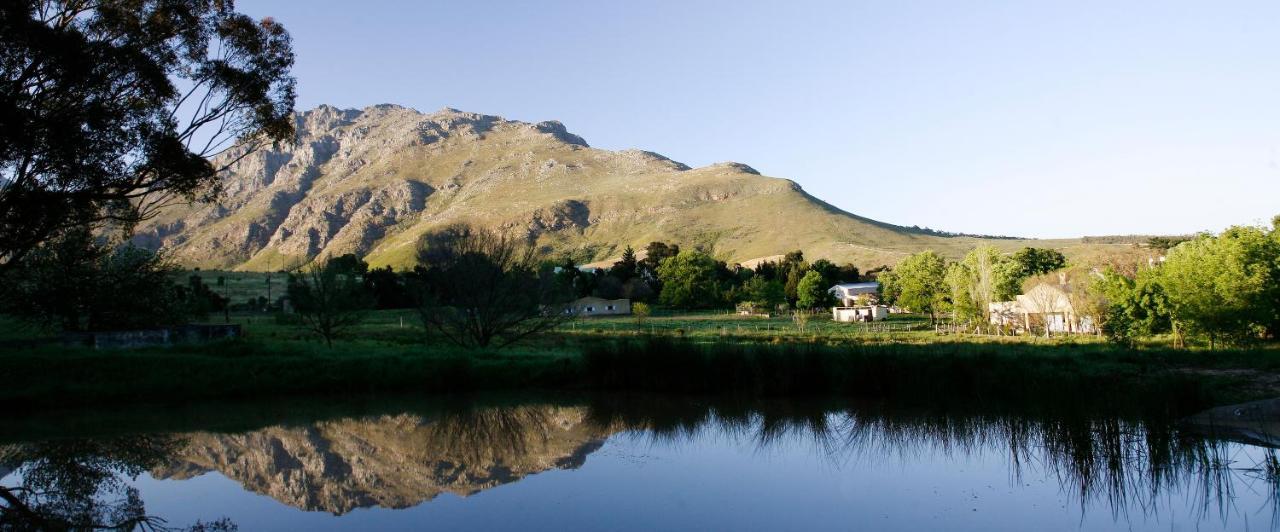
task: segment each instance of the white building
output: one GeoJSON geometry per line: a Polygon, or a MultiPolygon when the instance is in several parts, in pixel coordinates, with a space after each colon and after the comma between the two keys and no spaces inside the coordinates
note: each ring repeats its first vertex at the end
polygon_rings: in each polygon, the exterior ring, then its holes
{"type": "Polygon", "coordinates": [[[890,314],[888,306],[882,305],[870,305],[868,306],[854,306],[832,307],[833,320],[837,322],[861,322],[880,321],[886,319],[890,314]]]}
{"type": "Polygon", "coordinates": [[[574,301],[571,305],[570,311],[579,316],[628,315],[632,313],[631,307],[631,303],[629,299],[615,299],[611,300],[597,297],[585,297],[574,301]]]}
{"type": "Polygon", "coordinates": [[[844,307],[853,307],[857,305],[859,296],[869,296],[874,299],[877,298],[880,291],[880,284],[877,282],[865,282],[861,283],[845,283],[834,285],[828,290],[838,302],[839,306],[844,307]]]}
{"type": "Polygon", "coordinates": [[[1066,285],[1054,285],[1045,283],[1037,285],[1023,294],[1016,296],[1016,301],[994,302],[989,305],[990,321],[993,325],[1018,327],[1026,331],[1042,327],[1051,333],[1081,333],[1092,334],[1098,332],[1092,316],[1080,316],[1072,304],[1066,285]]]}

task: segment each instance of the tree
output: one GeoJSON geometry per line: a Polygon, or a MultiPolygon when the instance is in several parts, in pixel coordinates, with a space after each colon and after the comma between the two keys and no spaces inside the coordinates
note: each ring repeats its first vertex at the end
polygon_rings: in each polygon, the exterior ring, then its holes
{"type": "Polygon", "coordinates": [[[1102,306],[1100,324],[1101,332],[1114,342],[1132,346],[1137,338],[1171,331],[1167,299],[1158,280],[1158,271],[1149,269],[1141,271],[1135,280],[1108,268],[1092,281],[1092,286],[1102,306]]]}
{"type": "Polygon", "coordinates": [[[641,302],[636,302],[632,304],[632,313],[636,323],[637,329],[642,328],[645,322],[651,313],[651,308],[647,303],[641,302]]]}
{"type": "Polygon", "coordinates": [[[762,276],[754,276],[745,282],[739,291],[739,302],[747,303],[759,309],[772,309],[786,301],[784,287],[779,281],[766,279],[762,276]]]}
{"type": "MultiPolygon", "coordinates": [[[[228,298],[216,293],[205,283],[200,275],[194,273],[189,276],[187,285],[177,287],[180,299],[185,300],[188,315],[193,318],[203,319],[213,312],[228,312],[228,298]]],[[[225,316],[229,321],[229,315],[225,316]]],[[[224,279],[219,277],[220,282],[224,279]]]]}
{"type": "Polygon", "coordinates": [[[819,273],[822,277],[824,282],[828,288],[836,284],[843,282],[857,282],[859,279],[858,269],[850,264],[843,267],[838,266],[826,259],[818,259],[811,264],[810,269],[819,273]]]}
{"type": "Polygon", "coordinates": [[[175,270],[164,258],[152,252],[130,246],[114,248],[101,242],[86,229],[74,229],[44,243],[28,254],[14,267],[13,274],[3,286],[5,307],[8,312],[39,325],[60,328],[65,331],[137,329],[176,325],[185,321],[190,306],[170,280],[175,270]]]}
{"type": "Polygon", "coordinates": [[[797,268],[791,268],[786,270],[784,290],[786,296],[787,302],[793,306],[798,303],[800,282],[804,275],[804,271],[797,268]]]}
{"type": "Polygon", "coordinates": [[[418,310],[425,327],[457,345],[465,347],[504,347],[553,328],[573,317],[568,306],[575,297],[573,289],[548,269],[539,270],[536,250],[530,242],[491,230],[455,225],[426,235],[418,255],[421,274],[417,278],[418,310]]]}
{"type": "Polygon", "coordinates": [[[1009,299],[1006,277],[1011,269],[1004,265],[1009,261],[1000,255],[999,251],[990,245],[980,245],[973,249],[959,262],[951,264],[947,270],[946,278],[951,290],[951,300],[956,318],[964,321],[983,324],[988,323],[990,305],[993,301],[1009,299]]]}
{"type": "Polygon", "coordinates": [[[716,261],[709,255],[700,251],[686,250],[673,257],[665,258],[658,269],[658,275],[663,287],[658,298],[663,305],[678,308],[709,308],[719,303],[721,299],[721,288],[718,282],[716,261]]]}
{"type": "Polygon", "coordinates": [[[312,263],[296,273],[290,274],[287,287],[288,296],[303,326],[318,335],[331,347],[333,340],[363,321],[367,310],[374,306],[373,298],[364,288],[362,279],[350,274],[343,263],[327,258],[312,263]]]}
{"type": "Polygon", "coordinates": [[[621,259],[615,263],[610,269],[609,274],[624,283],[637,275],[637,271],[639,264],[634,249],[629,245],[624,248],[621,259]]]}
{"type": "Polygon", "coordinates": [[[948,288],[946,281],[946,266],[944,260],[931,249],[905,257],[892,272],[881,273],[882,290],[888,300],[913,311],[928,314],[932,323],[936,322],[937,314],[946,308],[948,288]]]}
{"type": "Polygon", "coordinates": [[[389,265],[385,267],[370,269],[363,275],[365,289],[371,294],[378,309],[400,309],[412,307],[412,301],[403,276],[395,272],[389,265]]]}
{"type": "Polygon", "coordinates": [[[1267,326],[1274,323],[1280,279],[1280,243],[1258,227],[1231,227],[1217,237],[1204,235],[1174,247],[1159,270],[1159,280],[1167,297],[1175,335],[1183,331],[1207,336],[1212,347],[1220,339],[1232,342],[1243,342],[1258,337],[1267,326]]]}
{"type": "Polygon", "coordinates": [[[809,270],[798,283],[797,292],[798,296],[797,303],[797,309],[807,310],[822,307],[828,307],[833,304],[834,298],[828,291],[831,286],[819,271],[809,270]]]}
{"type": "Polygon", "coordinates": [[[233,2],[222,0],[109,0],[94,2],[62,0],[9,0],[0,7],[0,125],[0,270],[7,269],[44,241],[71,228],[95,227],[111,222],[127,228],[173,202],[211,198],[219,192],[218,172],[269,142],[291,139],[293,131],[294,79],[288,74],[293,62],[290,39],[283,27],[269,18],[257,21],[234,11],[233,2]],[[225,152],[229,154],[212,163],[208,157],[225,152]]]}
{"type": "Polygon", "coordinates": [[[226,518],[211,522],[198,522],[190,527],[175,528],[163,518],[147,514],[144,502],[138,490],[129,480],[168,463],[185,445],[182,439],[174,436],[150,434],[88,438],[61,438],[42,441],[7,444],[2,452],[6,466],[16,468],[16,474],[3,477],[18,484],[0,487],[0,530],[184,530],[227,531],[236,530],[235,524],[226,518]]]}
{"type": "Polygon", "coordinates": [[[669,245],[663,242],[655,241],[646,246],[646,258],[640,263],[643,267],[656,275],[657,270],[665,259],[676,256],[680,253],[680,249],[679,245],[673,244],[669,245]]]}
{"type": "Polygon", "coordinates": [[[1066,267],[1066,258],[1061,252],[1052,249],[1025,247],[1012,255],[1011,259],[1017,266],[1015,272],[1021,280],[1051,272],[1066,267]]]}

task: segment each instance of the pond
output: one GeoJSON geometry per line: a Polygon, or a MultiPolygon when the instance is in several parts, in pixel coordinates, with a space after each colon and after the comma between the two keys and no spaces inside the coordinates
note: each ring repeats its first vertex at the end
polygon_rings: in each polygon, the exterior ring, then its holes
{"type": "Polygon", "coordinates": [[[211,530],[841,530],[1276,530],[1280,464],[1264,430],[1217,434],[1183,423],[1081,414],[1038,414],[827,402],[713,400],[685,397],[584,397],[320,400],[75,413],[11,420],[0,432],[0,529],[117,524],[211,530]]]}

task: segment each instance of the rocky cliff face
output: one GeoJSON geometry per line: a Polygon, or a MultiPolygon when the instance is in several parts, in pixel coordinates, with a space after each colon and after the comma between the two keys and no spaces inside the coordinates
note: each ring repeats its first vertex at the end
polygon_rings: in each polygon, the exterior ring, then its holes
{"type": "Polygon", "coordinates": [[[342,514],[361,507],[406,508],[448,492],[463,496],[544,471],[580,467],[588,454],[601,447],[608,433],[585,422],[585,409],[536,406],[493,409],[432,419],[411,415],[329,421],[308,426],[267,428],[242,434],[193,433],[178,437],[186,443],[172,461],[151,471],[154,477],[183,479],[215,471],[243,485],[247,489],[301,509],[342,514]]]}
{"type": "MultiPolygon", "coordinates": [[[[297,138],[292,145],[254,152],[231,165],[225,179],[225,193],[218,203],[172,208],[140,227],[136,241],[150,247],[167,249],[178,262],[188,266],[258,270],[296,267],[323,255],[358,253],[375,265],[411,266],[420,235],[440,226],[460,222],[500,227],[533,237],[550,252],[569,253],[584,261],[616,257],[627,244],[640,248],[654,239],[707,247],[726,260],[743,260],[801,249],[808,255],[871,266],[894,262],[903,253],[925,248],[971,247],[973,240],[945,241],[845,213],[809,196],[789,180],[766,177],[743,163],[722,163],[694,169],[654,153],[639,150],[613,151],[594,149],[558,122],[527,123],[449,109],[427,114],[390,104],[355,110],[323,106],[297,115],[297,138]]],[[[227,153],[216,162],[226,163],[243,154],[227,153]]]]}

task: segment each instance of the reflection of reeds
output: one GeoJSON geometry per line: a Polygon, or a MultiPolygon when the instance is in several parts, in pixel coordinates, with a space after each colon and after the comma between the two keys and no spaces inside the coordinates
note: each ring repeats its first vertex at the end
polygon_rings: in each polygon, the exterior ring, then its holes
{"type": "Polygon", "coordinates": [[[1230,443],[1179,431],[1174,424],[1156,421],[1146,422],[1103,416],[1032,417],[982,414],[974,415],[895,410],[872,406],[825,408],[799,407],[792,403],[696,402],[647,398],[642,401],[598,400],[590,408],[589,420],[614,430],[626,430],[668,445],[714,435],[752,442],[761,450],[805,440],[834,464],[861,460],[874,463],[890,458],[907,461],[928,457],[966,457],[995,451],[1007,454],[1014,483],[1019,481],[1031,469],[1054,477],[1064,493],[1072,493],[1083,511],[1093,504],[1104,504],[1116,519],[1135,509],[1148,515],[1158,510],[1159,497],[1169,493],[1187,493],[1200,519],[1215,515],[1224,519],[1234,511],[1235,487],[1245,473],[1266,480],[1271,494],[1280,494],[1280,462],[1272,452],[1258,467],[1240,468],[1227,459],[1230,443]]]}

